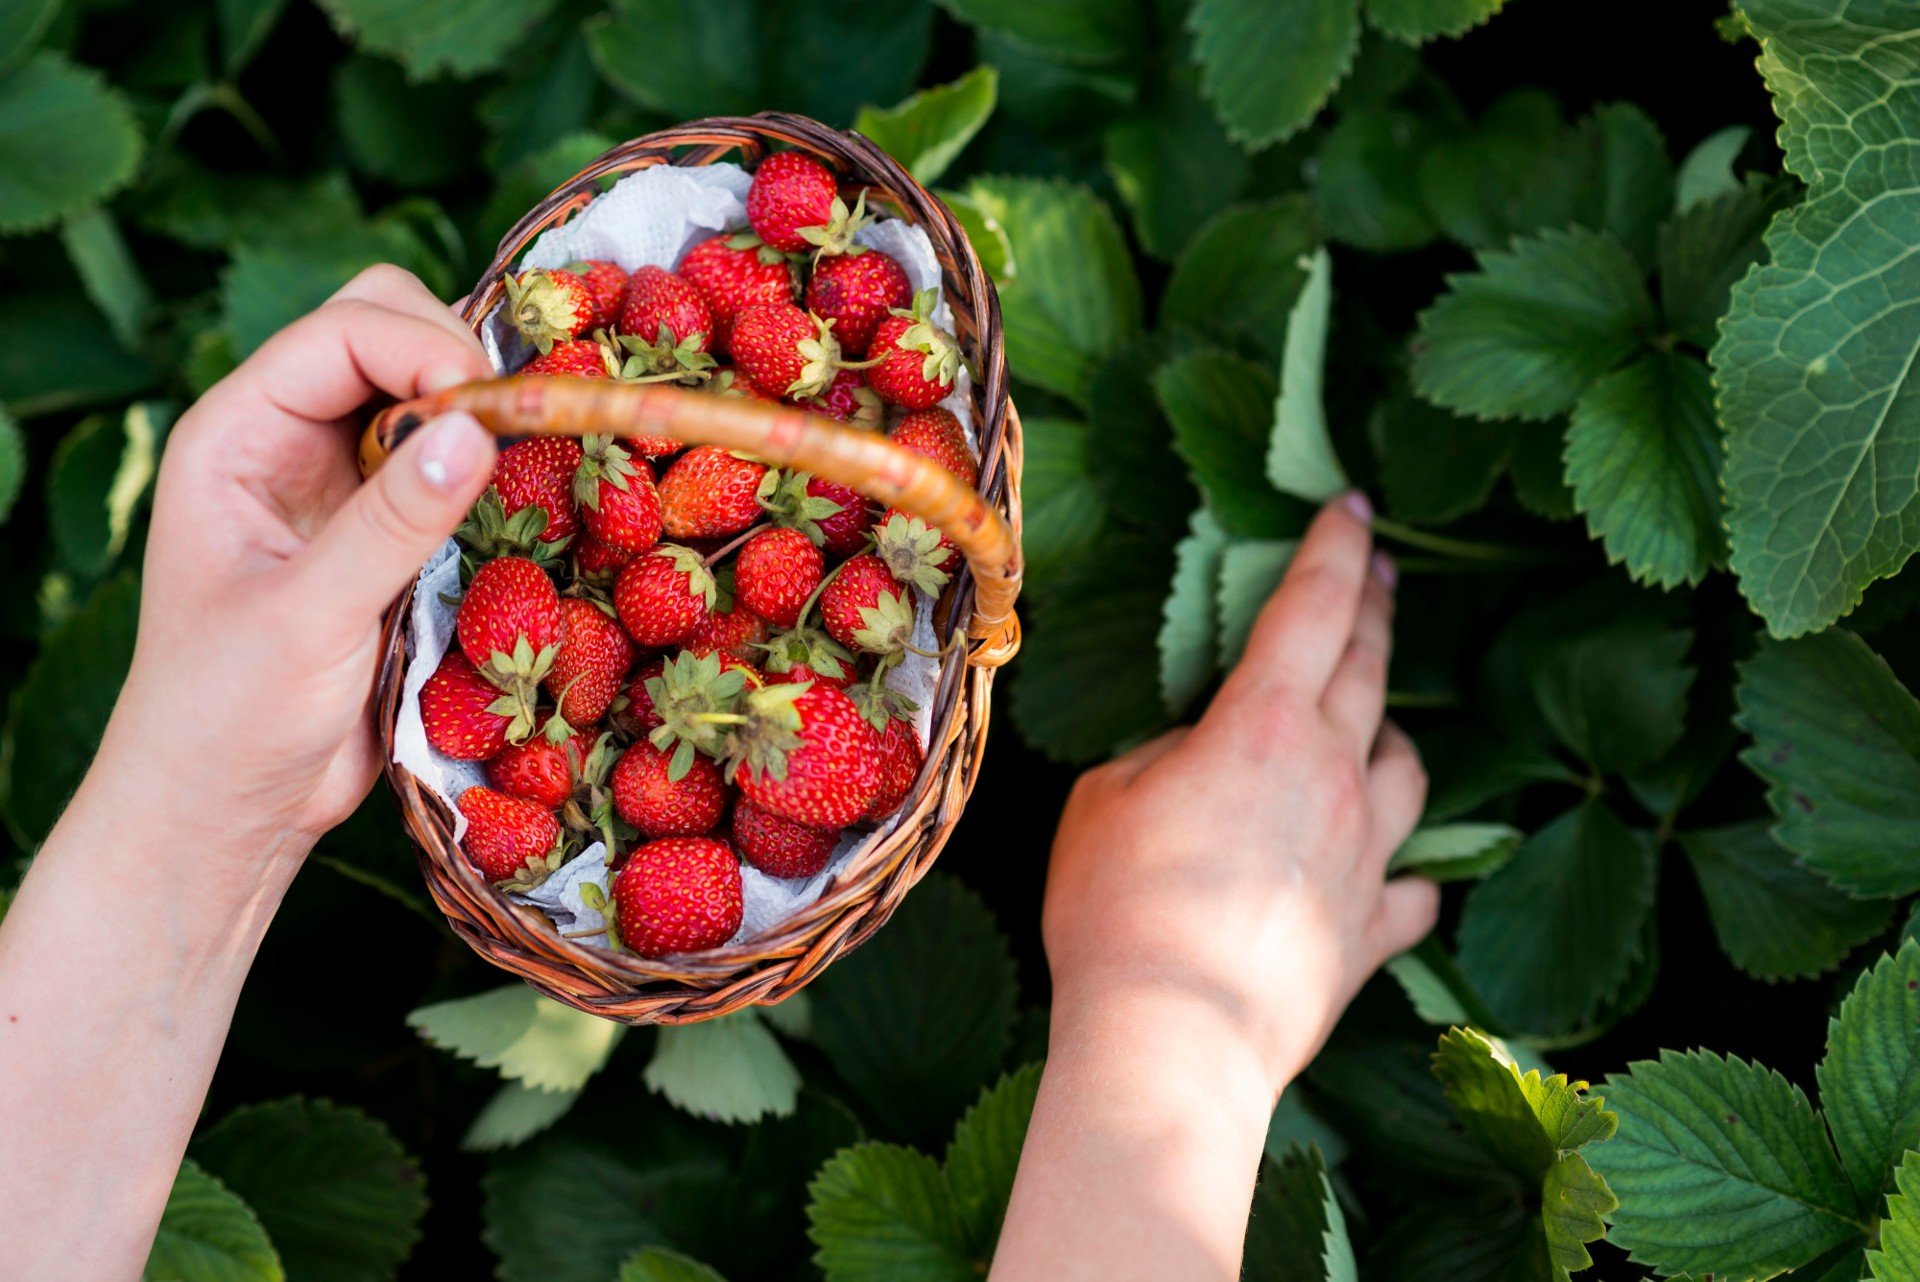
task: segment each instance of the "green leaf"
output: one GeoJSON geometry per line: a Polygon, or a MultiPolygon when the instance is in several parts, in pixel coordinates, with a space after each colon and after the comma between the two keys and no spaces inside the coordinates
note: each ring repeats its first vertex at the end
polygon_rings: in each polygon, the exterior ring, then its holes
{"type": "Polygon", "coordinates": [[[1523,1032],[1547,1035],[1571,1033],[1588,1025],[1627,984],[1643,952],[1642,926],[1654,903],[1656,853],[1645,837],[1626,828],[1605,806],[1593,801],[1566,813],[1527,839],[1508,864],[1471,889],[1458,930],[1458,961],[1471,986],[1508,1025],[1523,1032]]]}
{"type": "Polygon", "coordinates": [[[1317,1148],[1330,1168],[1337,1168],[1348,1157],[1349,1147],[1342,1136],[1302,1100],[1303,1089],[1288,1088],[1282,1095],[1270,1119],[1264,1149],[1269,1162],[1280,1162],[1293,1146],[1317,1148]]]}
{"type": "Polygon", "coordinates": [[[1275,386],[1271,377],[1256,364],[1218,349],[1200,348],[1168,360],[1152,377],[1156,397],[1173,428],[1173,443],[1220,525],[1232,535],[1254,538],[1275,538],[1298,532],[1301,517],[1296,505],[1272,490],[1263,471],[1274,419],[1275,386]]]}
{"type": "Polygon", "coordinates": [[[461,1141],[461,1148],[471,1151],[490,1151],[515,1146],[548,1129],[568,1113],[579,1098],[580,1091],[547,1091],[529,1087],[518,1081],[505,1082],[475,1117],[461,1141]]]}
{"type": "Polygon", "coordinates": [[[629,1258],[623,1265],[615,1282],[726,1282],[722,1275],[707,1266],[677,1252],[658,1247],[648,1247],[629,1258]]]}
{"type": "Polygon", "coordinates": [[[1473,513],[1485,505],[1513,455],[1519,432],[1540,430],[1462,418],[1403,393],[1384,400],[1373,416],[1372,429],[1380,459],[1380,479],[1388,512],[1402,521],[1445,523],[1473,513]]]}
{"type": "Polygon", "coordinates": [[[1160,692],[1168,715],[1179,717],[1207,685],[1218,666],[1216,590],[1228,538],[1207,508],[1194,512],[1190,530],[1175,548],[1175,568],[1172,587],[1162,607],[1162,620],[1157,640],[1160,663],[1160,692]]]}
{"type": "Polygon", "coordinates": [[[960,1212],[945,1176],[931,1157],[894,1145],[866,1143],[842,1151],[826,1164],[809,1188],[810,1236],[818,1248],[814,1261],[834,1282],[971,1282],[978,1277],[968,1253],[960,1212]]]}
{"type": "Polygon", "coordinates": [[[1013,958],[990,913],[973,893],[951,878],[932,876],[907,898],[886,929],[857,951],[847,955],[812,987],[815,1043],[866,1106],[867,1115],[904,1139],[927,1139],[941,1132],[1000,1063],[1010,1040],[1015,995],[1013,958]]]}
{"type": "Polygon", "coordinates": [[[1434,138],[1419,161],[1418,174],[1423,201],[1444,234],[1474,250],[1503,247],[1513,236],[1576,221],[1572,195],[1573,177],[1563,162],[1566,129],[1557,100],[1543,89],[1512,90],[1494,102],[1469,129],[1434,138]]]}
{"type": "Polygon", "coordinates": [[[1202,91],[1213,104],[1231,136],[1252,149],[1294,135],[1315,117],[1352,66],[1360,41],[1360,17],[1355,0],[1195,0],[1188,21],[1195,57],[1202,69],[1202,91]]]}
{"type": "Polygon", "coordinates": [[[1035,1063],[1001,1076],[959,1120],[944,1158],[944,1169],[954,1196],[967,1243],[976,1258],[991,1259],[1008,1203],[1039,1084],[1042,1065],[1035,1063]]]}
{"type": "Polygon", "coordinates": [[[286,0],[216,0],[215,10],[219,25],[222,63],[229,79],[235,77],[251,60],[277,23],[286,6],[286,0]]]}
{"type": "Polygon", "coordinates": [[[1218,612],[1217,634],[1222,669],[1230,669],[1239,662],[1257,616],[1280,583],[1298,547],[1298,540],[1252,540],[1230,544],[1222,554],[1217,604],[1218,612]]]}
{"type": "Polygon", "coordinates": [[[1129,211],[1142,248],[1155,257],[1172,258],[1209,216],[1233,200],[1246,181],[1248,163],[1245,154],[1226,134],[1182,67],[1134,113],[1109,126],[1102,137],[1105,168],[1129,211]]]}
{"type": "Polygon", "coordinates": [[[1435,825],[1463,817],[1485,804],[1536,783],[1580,784],[1581,779],[1553,754],[1533,744],[1501,739],[1466,726],[1444,727],[1418,736],[1421,752],[1430,773],[1430,784],[1424,822],[1435,825]]]}
{"type": "Polygon", "coordinates": [[[1569,161],[1583,167],[1574,205],[1578,220],[1629,249],[1641,263],[1652,266],[1657,230],[1673,208],[1673,168],[1658,126],[1639,107],[1617,103],[1602,105],[1580,123],[1568,155],[1569,161]]]}
{"type": "Polygon", "coordinates": [[[394,262],[422,274],[436,264],[432,253],[411,228],[397,221],[378,221],[338,230],[326,237],[238,245],[221,278],[221,297],[225,328],[239,356],[246,355],[285,325],[317,307],[361,269],[382,262],[394,262]]]}
{"type": "Polygon", "coordinates": [[[862,107],[853,126],[903,164],[918,182],[929,185],[939,178],[982,127],[994,110],[998,91],[997,69],[983,64],[952,83],[922,90],[889,108],[862,107]]]}
{"type": "Polygon", "coordinates": [[[23,0],[0,10],[0,74],[10,70],[32,52],[61,8],[63,0],[23,0]]]}
{"type": "Polygon", "coordinates": [[[210,171],[171,155],[157,160],[141,191],[147,198],[135,215],[144,227],[201,250],[227,252],[235,245],[309,236],[328,236],[362,222],[361,204],[344,171],[332,170],[301,178],[210,171]]]}
{"type": "Polygon", "coordinates": [[[1747,0],[1740,12],[1762,43],[1761,69],[1774,96],[1787,168],[1810,184],[1806,200],[1777,217],[1765,240],[1771,260],[1737,284],[1712,359],[1729,449],[1724,477],[1730,512],[1731,562],[1747,598],[1775,636],[1790,637],[1825,627],[1857,605],[1867,584],[1898,571],[1920,544],[1908,518],[1920,469],[1920,438],[1907,388],[1920,342],[1920,318],[1900,303],[1913,292],[1908,246],[1884,230],[1920,217],[1920,196],[1906,179],[1920,125],[1920,86],[1903,65],[1920,39],[1889,0],[1813,9],[1792,0],[1747,0]]]}
{"type": "Polygon", "coordinates": [[[568,1008],[523,985],[514,984],[475,996],[436,1003],[416,1009],[407,1016],[407,1023],[427,1042],[533,1088],[551,1091],[578,1090],[603,1066],[625,1028],[620,1024],[568,1008]]]}
{"type": "Polygon", "coordinates": [[[1800,864],[1859,896],[1898,896],[1920,889],[1911,807],[1920,790],[1920,706],[1873,650],[1851,633],[1835,630],[1793,642],[1765,642],[1741,671],[1736,722],[1755,739],[1740,759],[1770,786],[1778,840],[1799,857],[1800,864]]]}
{"type": "Polygon", "coordinates": [[[265,1230],[248,1205],[190,1160],[184,1160],[175,1178],[142,1276],[145,1282],[282,1282],[286,1275],[265,1230]]]}
{"type": "Polygon", "coordinates": [[[1083,405],[1097,363],[1141,332],[1141,291],[1122,234],[1109,209],[1085,185],[1035,178],[993,177],[976,180],[965,192],[982,213],[1003,227],[1018,271],[999,288],[1008,359],[1016,376],[1083,405]]]}
{"type": "Polygon", "coordinates": [[[1411,949],[1388,959],[1382,967],[1398,984],[1416,1016],[1424,1022],[1438,1026],[1472,1025],[1490,1034],[1503,1028],[1499,1020],[1487,1009],[1461,973],[1457,964],[1432,935],[1411,949]]]}
{"type": "Polygon", "coordinates": [[[1877,1282],[1904,1282],[1920,1275],[1920,1153],[1907,1152],[1897,1170],[1897,1191],[1886,1198],[1886,1211],[1879,1228],[1879,1249],[1868,1252],[1867,1257],[1877,1282]]]}
{"type": "Polygon", "coordinates": [[[1296,1144],[1262,1164],[1246,1233],[1242,1278],[1247,1282],[1305,1282],[1324,1278],[1327,1234],[1328,1181],[1324,1158],[1315,1146],[1296,1144]]]}
{"type": "Polygon", "coordinates": [[[1726,1282],[1764,1279],[1801,1265],[1865,1232],[1844,1172],[1805,1093],[1778,1074],[1745,1061],[1708,1052],[1667,1052],[1605,1082],[1608,1101],[1620,1119],[1614,1140],[1591,1151],[1589,1160],[1621,1200],[1612,1218],[1611,1241],[1628,1251],[1633,1260],[1666,1274],[1710,1272],[1726,1282]]]}
{"type": "Polygon", "coordinates": [[[0,407],[0,526],[7,521],[23,488],[29,466],[24,437],[18,424],[0,407]]]}
{"type": "Polygon", "coordinates": [[[120,345],[133,349],[139,343],[156,301],[139,269],[113,217],[97,205],[70,215],[61,225],[61,239],[90,300],[106,315],[120,345]]]}
{"type": "Polygon", "coordinates": [[[1536,1069],[1524,1073],[1503,1048],[1476,1030],[1455,1028],[1442,1035],[1432,1059],[1433,1071],[1468,1136],[1525,1186],[1543,1180],[1560,1155],[1612,1137],[1619,1120],[1602,1097],[1587,1095],[1584,1082],[1572,1082],[1563,1074],[1544,1076],[1536,1069]]]}
{"type": "Polygon", "coordinates": [[[406,187],[433,187],[460,176],[472,166],[479,144],[470,90],[454,82],[411,83],[398,65],[383,59],[360,56],[345,59],[335,69],[333,79],[333,113],[350,159],[362,173],[406,187]]]}
{"type": "Polygon", "coordinates": [[[1856,900],[1830,888],[1822,879],[1796,865],[1791,854],[1770,835],[1762,822],[1681,834],[1680,843],[1695,870],[1720,947],[1740,970],[1767,981],[1816,977],[1840,964],[1854,947],[1880,933],[1888,924],[1892,907],[1885,902],[1856,900]]]}
{"type": "Polygon", "coordinates": [[[1417,44],[1441,37],[1458,36],[1488,20],[1502,8],[1506,0],[1365,0],[1367,17],[1376,28],[1408,44],[1417,44]]]}
{"type": "Polygon", "coordinates": [[[1733,125],[1715,132],[1698,143],[1680,164],[1675,181],[1675,211],[1682,213],[1703,202],[1720,198],[1740,190],[1742,185],[1734,170],[1734,165],[1752,135],[1752,129],[1745,125],[1733,125]]]}
{"type": "Polygon", "coordinates": [[[128,103],[92,69],[75,66],[54,53],[40,53],[0,79],[0,233],[32,232],[52,225],[63,217],[111,196],[132,180],[143,147],[140,131],[128,103]]]}
{"type": "Polygon", "coordinates": [[[1206,338],[1277,365],[1282,357],[1288,318],[1305,278],[1304,263],[1320,237],[1313,207],[1304,196],[1290,196],[1259,204],[1232,206],[1222,210],[1193,233],[1176,260],[1160,306],[1159,321],[1162,327],[1183,327],[1206,338]]]}
{"type": "Polygon", "coordinates": [[[1105,63],[1125,58],[1137,52],[1145,35],[1144,6],[1133,0],[1106,3],[1102,0],[1062,0],[1038,5],[1016,0],[940,0],[942,7],[964,23],[991,31],[1047,58],[1071,64],[1105,63]]]}
{"type": "Polygon", "coordinates": [[[1514,496],[1521,506],[1534,515],[1550,521],[1569,521],[1577,516],[1572,490],[1565,484],[1563,459],[1564,427],[1560,424],[1549,424],[1542,428],[1526,430],[1516,434],[1513,454],[1509,464],[1514,496]]]}
{"type": "Polygon", "coordinates": [[[1616,613],[1586,630],[1548,640],[1534,656],[1527,676],[1544,720],[1562,744],[1603,773],[1631,771],[1660,759],[1684,734],[1688,692],[1696,674],[1685,661],[1692,642],[1691,631],[1672,627],[1647,612],[1616,613]]]}
{"type": "Polygon", "coordinates": [[[1412,112],[1384,107],[1347,112],[1328,134],[1314,162],[1314,194],[1321,222],[1333,239],[1373,252],[1386,253],[1415,249],[1431,241],[1439,231],[1420,190],[1420,161],[1431,138],[1420,117],[1412,112]]]}
{"type": "Polygon", "coordinates": [[[138,402],[117,418],[98,414],[81,421],[60,443],[52,455],[47,482],[48,517],[53,543],[65,565],[88,578],[106,572],[126,544],[138,506],[156,473],[159,435],[154,406],[138,402]]]}
{"type": "Polygon", "coordinates": [[[1503,866],[1518,849],[1525,835],[1509,825],[1497,823],[1452,823],[1420,828],[1395,852],[1388,866],[1389,875],[1411,871],[1438,883],[1483,878],[1503,866]]]}
{"type": "Polygon", "coordinates": [[[1658,243],[1659,276],[1662,308],[1669,326],[1686,340],[1710,349],[1717,337],[1720,318],[1726,313],[1733,285],[1765,256],[1764,236],[1770,221],[1792,191],[1791,184],[1754,180],[1745,186],[1697,201],[1661,226],[1658,243]]]}
{"type": "Polygon", "coordinates": [[[417,1242],[427,1201],[418,1167],[384,1124],[358,1110],[325,1101],[291,1098],[238,1108],[193,1144],[194,1157],[253,1208],[293,1278],[315,1282],[379,1282],[392,1276],[417,1242]]]}
{"type": "Polygon", "coordinates": [[[1653,352],[1594,384],[1581,398],[1571,418],[1566,441],[1566,475],[1577,508],[1586,515],[1589,532],[1605,544],[1610,562],[1624,564],[1636,580],[1664,588],[1696,584],[1724,559],[1718,475],[1722,447],[1714,418],[1710,375],[1697,357],[1671,352],[1653,352]]]}
{"type": "Polygon", "coordinates": [[[500,69],[525,42],[532,28],[553,8],[557,0],[319,0],[338,30],[360,49],[392,57],[404,65],[415,80],[446,72],[462,78],[500,69]]]}
{"type": "Polygon", "coordinates": [[[105,581],[47,637],[14,694],[10,716],[0,746],[0,793],[9,830],[22,849],[32,851],[52,827],[92,759],[131,659],[139,601],[139,580],[129,572],[105,581]]]}
{"type": "Polygon", "coordinates": [[[1337,1041],[1323,1050],[1309,1070],[1308,1080],[1328,1121],[1339,1127],[1363,1159],[1384,1161],[1422,1180],[1437,1181],[1442,1187],[1479,1188],[1512,1186],[1513,1177],[1465,1133],[1431,1068],[1431,1056],[1418,1044],[1401,1038],[1390,1041],[1337,1041]]]}
{"type": "Polygon", "coordinates": [[[1549,1259],[1556,1270],[1556,1279],[1587,1268],[1594,1263],[1586,1245],[1606,1236],[1606,1217],[1618,1208],[1618,1199],[1581,1153],[1564,1153],[1549,1167],[1543,1182],[1541,1215],[1549,1259]]]}
{"type": "Polygon", "coordinates": [[[1289,317],[1278,393],[1265,461],[1266,478],[1277,490],[1315,504],[1322,502],[1350,486],[1328,436],[1323,389],[1331,299],[1331,262],[1325,248],[1316,252],[1307,271],[1307,280],[1289,317]]]}
{"type": "Polygon", "coordinates": [[[1142,338],[1115,352],[1097,367],[1089,392],[1087,414],[1090,437],[1100,447],[1089,451],[1088,466],[1117,527],[1157,535],[1168,545],[1176,541],[1200,498],[1173,446],[1173,428],[1160,411],[1150,377],[1157,359],[1155,342],[1142,338]]]}
{"type": "Polygon", "coordinates": [[[950,189],[942,189],[935,193],[954,215],[961,226],[987,274],[998,283],[1011,280],[1017,271],[1011,255],[1011,246],[1003,227],[964,194],[950,189]]]}
{"type": "Polygon", "coordinates": [[[748,1010],[705,1022],[660,1028],[653,1055],[642,1075],[647,1087],[689,1113],[728,1123],[751,1122],[768,1115],[787,1117],[793,1113],[801,1081],[800,1074],[755,1010],[748,1010]]]}
{"type": "Polygon", "coordinates": [[[1036,417],[1023,420],[1025,456],[1022,478],[1023,527],[1022,548],[1028,573],[1040,579],[1094,551],[1108,519],[1106,501],[1092,474],[1092,434],[1084,423],[1049,417],[1036,417]]]}
{"type": "Polygon", "coordinates": [[[1882,1197],[1895,1192],[1895,1174],[1908,1150],[1920,1147],[1920,943],[1908,940],[1895,954],[1885,955],[1860,977],[1829,1024],[1827,1054],[1816,1070],[1825,1119],[1863,1216],[1877,1215],[1882,1197]]]}
{"type": "Polygon", "coordinates": [[[1591,384],[1633,354],[1654,314],[1637,263],[1615,239],[1582,228],[1546,232],[1514,243],[1510,250],[1481,253],[1478,271],[1449,277],[1450,290],[1422,314],[1411,372],[1418,391],[1437,405],[1476,417],[1546,419],[1570,409],[1591,384]]]}

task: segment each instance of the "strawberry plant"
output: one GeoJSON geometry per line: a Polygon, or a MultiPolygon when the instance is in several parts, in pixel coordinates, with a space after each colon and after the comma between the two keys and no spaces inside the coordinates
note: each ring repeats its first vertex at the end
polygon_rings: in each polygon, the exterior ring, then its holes
{"type": "MultiPolygon", "coordinates": [[[[747,0],[191,0],[163,6],[28,0],[0,16],[0,519],[7,531],[0,911],[89,760],[130,657],[148,495],[174,417],[264,339],[372,262],[394,261],[456,298],[525,210],[611,144],[684,118],[781,108],[861,130],[949,203],[997,284],[1024,442],[1025,632],[973,803],[935,874],[880,933],[787,1004],[688,1027],[626,1030],[503,983],[444,928],[384,795],[323,841],[267,940],[148,1266],[154,1279],[968,1279],[988,1264],[1046,1042],[1046,972],[1036,929],[1049,827],[1078,767],[1198,714],[1321,499],[1358,486],[1401,573],[1392,712],[1421,742],[1433,781],[1423,825],[1395,862],[1447,885],[1441,929],[1372,982],[1272,1120],[1244,1270],[1253,1279],[1906,1278],[1920,1276],[1920,897],[1918,585],[1914,161],[1920,154],[1920,13],[1894,0],[1621,0],[1600,19],[1540,0],[937,0],[798,6],[747,0]]],[[[928,747],[862,676],[911,646],[914,595],[959,571],[950,543],[836,486],[716,452],[602,439],[517,446],[463,534],[472,614],[424,698],[434,747],[486,766],[467,848],[503,879],[537,880],[579,832],[626,832],[668,873],[614,885],[606,906],[635,941],[664,932],[649,898],[674,878],[711,890],[715,917],[675,928],[718,939],[740,907],[725,844],[770,876],[811,876],[842,822],[871,823],[901,805],[928,747]],[[856,745],[861,787],[819,764],[856,745]],[[635,636],[686,653],[636,666],[635,636]]],[[[514,280],[513,311],[546,372],[693,382],[877,427],[964,477],[979,464],[933,404],[958,374],[957,351],[887,254],[840,251],[874,209],[791,158],[732,227],[640,282],[597,258],[514,280]]]]}

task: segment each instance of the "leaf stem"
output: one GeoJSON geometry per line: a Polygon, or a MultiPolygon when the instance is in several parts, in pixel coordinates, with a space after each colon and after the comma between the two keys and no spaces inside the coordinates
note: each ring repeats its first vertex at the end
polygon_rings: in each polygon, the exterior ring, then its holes
{"type": "Polygon", "coordinates": [[[1506,544],[1462,540],[1436,534],[1381,517],[1376,517],[1371,524],[1374,533],[1383,538],[1445,556],[1461,560],[1513,565],[1536,565],[1558,562],[1565,559],[1560,553],[1506,544]]]}
{"type": "Polygon", "coordinates": [[[1456,693],[1449,691],[1395,691],[1389,690],[1386,695],[1386,706],[1390,708],[1415,709],[1453,709],[1461,706],[1461,700],[1456,693]]]}

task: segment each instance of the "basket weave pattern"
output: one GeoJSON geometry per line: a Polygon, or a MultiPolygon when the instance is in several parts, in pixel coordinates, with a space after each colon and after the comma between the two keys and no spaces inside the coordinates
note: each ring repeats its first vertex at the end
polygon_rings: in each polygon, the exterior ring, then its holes
{"type": "Polygon", "coordinates": [[[478,874],[455,843],[450,809],[390,757],[405,665],[411,588],[389,612],[383,637],[376,712],[388,763],[386,770],[431,893],[456,933],[486,959],[570,1007],[630,1023],[685,1023],[785,999],[881,926],[937,857],[974,786],[985,742],[994,672],[1018,648],[1018,626],[1010,607],[1019,584],[1021,429],[1010,403],[997,297],[964,232],[949,210],[872,143],[802,117],[770,113],[694,122],[624,143],[606,153],[548,197],[509,231],[462,314],[476,328],[501,299],[502,279],[536,237],[581,212],[609,180],[658,164],[701,165],[733,157],[749,166],[777,144],[804,149],[867,194],[867,203],[921,226],[935,248],[957,339],[975,374],[971,405],[981,457],[979,500],[917,467],[918,459],[813,416],[670,388],[594,385],[595,396],[542,397],[536,379],[503,379],[393,408],[369,429],[362,462],[373,467],[414,421],[457,404],[501,433],[640,430],[722,443],[753,435],[769,446],[768,462],[790,458],[885,502],[900,502],[955,534],[970,562],[941,599],[934,620],[943,639],[966,634],[941,664],[923,770],[892,831],[866,844],[811,905],[763,935],[703,953],[648,960],[562,939],[542,912],[513,903],[478,874]],[[634,422],[568,423],[560,406],[587,406],[634,422]]]}

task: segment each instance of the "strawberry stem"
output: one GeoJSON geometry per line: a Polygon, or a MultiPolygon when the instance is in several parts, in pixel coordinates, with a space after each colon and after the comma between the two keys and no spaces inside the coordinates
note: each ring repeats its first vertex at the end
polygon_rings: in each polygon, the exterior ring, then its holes
{"type": "Polygon", "coordinates": [[[1380,537],[1456,559],[1515,565],[1537,565],[1561,562],[1567,558],[1557,552],[1505,544],[1455,539],[1421,530],[1386,518],[1376,517],[1372,523],[1373,532],[1380,537]]]}
{"type": "Polygon", "coordinates": [[[771,523],[763,521],[756,524],[741,533],[728,543],[703,559],[702,564],[710,569],[719,561],[735,551],[755,536],[771,528],[771,523]]]}

